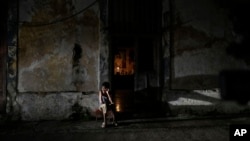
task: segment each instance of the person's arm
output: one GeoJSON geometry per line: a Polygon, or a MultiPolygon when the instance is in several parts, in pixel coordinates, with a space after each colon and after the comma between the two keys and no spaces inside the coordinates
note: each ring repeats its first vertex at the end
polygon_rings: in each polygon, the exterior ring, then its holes
{"type": "Polygon", "coordinates": [[[109,89],[107,92],[108,98],[111,104],[113,104],[113,102],[110,96],[109,91],[109,89]]]}

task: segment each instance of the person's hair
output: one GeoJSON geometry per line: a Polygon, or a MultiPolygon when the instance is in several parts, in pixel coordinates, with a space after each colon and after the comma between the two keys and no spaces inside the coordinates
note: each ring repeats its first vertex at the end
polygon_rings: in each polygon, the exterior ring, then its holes
{"type": "Polygon", "coordinates": [[[104,82],[103,81],[102,86],[109,89],[110,87],[110,83],[108,82],[104,82]]]}

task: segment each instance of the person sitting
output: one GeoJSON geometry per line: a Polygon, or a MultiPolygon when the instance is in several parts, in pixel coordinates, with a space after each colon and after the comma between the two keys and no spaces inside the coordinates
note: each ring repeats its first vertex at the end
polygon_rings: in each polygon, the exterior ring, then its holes
{"type": "Polygon", "coordinates": [[[113,124],[114,126],[118,126],[115,115],[114,103],[113,102],[110,95],[110,91],[109,88],[110,86],[108,82],[104,82],[103,84],[102,82],[101,90],[99,92],[99,101],[100,107],[99,107],[103,114],[103,122],[101,126],[103,128],[105,128],[107,124],[107,120],[106,119],[107,115],[107,111],[111,110],[113,115],[113,124]]]}

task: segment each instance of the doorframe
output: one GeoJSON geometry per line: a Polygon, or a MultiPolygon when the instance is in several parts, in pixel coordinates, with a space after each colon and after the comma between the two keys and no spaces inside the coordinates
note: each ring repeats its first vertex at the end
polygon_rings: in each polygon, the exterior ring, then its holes
{"type": "Polygon", "coordinates": [[[2,70],[0,75],[2,75],[2,82],[0,94],[0,113],[6,113],[6,106],[7,98],[6,100],[7,86],[7,52],[7,29],[8,9],[8,2],[4,1],[1,1],[0,6],[1,4],[2,11],[0,14],[0,16],[2,19],[0,23],[0,37],[3,37],[1,38],[0,39],[0,66],[2,69],[2,70]]]}

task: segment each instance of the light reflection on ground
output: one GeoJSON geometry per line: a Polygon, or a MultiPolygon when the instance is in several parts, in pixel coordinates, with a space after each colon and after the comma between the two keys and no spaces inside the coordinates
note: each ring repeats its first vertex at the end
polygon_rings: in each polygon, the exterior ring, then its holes
{"type": "Polygon", "coordinates": [[[213,103],[206,101],[199,100],[188,98],[181,97],[177,99],[178,100],[172,101],[167,102],[172,105],[213,105],[213,103]]]}

